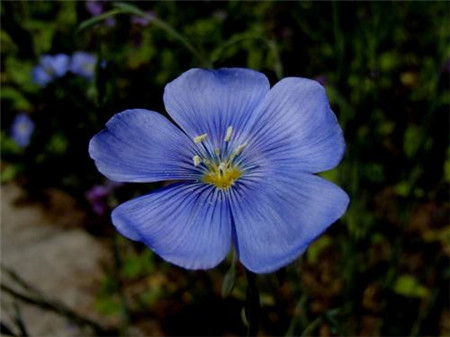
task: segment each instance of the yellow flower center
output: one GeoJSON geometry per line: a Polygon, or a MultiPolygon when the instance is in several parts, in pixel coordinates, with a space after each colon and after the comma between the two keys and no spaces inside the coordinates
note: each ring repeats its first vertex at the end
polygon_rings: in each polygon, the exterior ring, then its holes
{"type": "MultiPolygon", "coordinates": [[[[245,143],[239,146],[226,158],[220,156],[220,149],[216,148],[214,152],[215,158],[211,160],[206,158],[203,158],[196,154],[192,159],[195,167],[203,166],[204,172],[202,178],[202,182],[214,185],[217,188],[221,190],[228,190],[243,174],[239,167],[234,163],[234,159],[240,154],[246,145],[245,143]]],[[[199,145],[207,139],[208,135],[206,133],[201,135],[194,137],[194,143],[199,145]]],[[[224,142],[227,143],[230,141],[233,130],[232,126],[229,126],[226,131],[226,134],[224,138],[224,142]]]]}
{"type": "Polygon", "coordinates": [[[230,188],[234,183],[237,180],[242,176],[242,172],[236,167],[220,167],[225,166],[222,162],[220,165],[214,164],[209,166],[209,170],[203,177],[203,182],[211,184],[222,190],[226,190],[230,188]]]}

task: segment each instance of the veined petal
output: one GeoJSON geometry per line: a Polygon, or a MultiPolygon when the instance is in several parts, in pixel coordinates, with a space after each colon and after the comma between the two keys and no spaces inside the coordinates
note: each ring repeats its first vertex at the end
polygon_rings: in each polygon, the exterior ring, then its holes
{"type": "Polygon", "coordinates": [[[94,159],[99,171],[111,180],[125,182],[151,182],[169,180],[183,180],[198,179],[198,174],[192,164],[193,153],[191,148],[193,143],[184,133],[160,114],[152,111],[141,109],[133,109],[117,114],[108,121],[105,129],[93,137],[89,145],[90,156],[94,159]]]}
{"type": "Polygon", "coordinates": [[[241,262],[250,270],[257,273],[267,273],[272,272],[286,265],[295,259],[307,248],[310,243],[345,212],[349,201],[348,195],[341,189],[335,185],[315,175],[293,171],[284,170],[272,174],[269,179],[249,179],[242,181],[238,188],[230,190],[230,203],[235,229],[235,245],[241,262]]]}
{"type": "Polygon", "coordinates": [[[172,118],[191,138],[207,133],[208,137],[205,141],[213,148],[222,145],[229,125],[233,127],[235,132],[239,132],[240,128],[250,116],[269,90],[270,85],[264,74],[249,69],[231,68],[225,68],[217,70],[191,69],[180,76],[165,87],[164,98],[165,107],[172,118]]]}
{"type": "Polygon", "coordinates": [[[228,202],[222,193],[216,189],[202,184],[194,183],[181,183],[169,186],[153,193],[127,202],[117,207],[112,214],[113,223],[121,233],[131,239],[143,242],[164,259],[179,266],[190,269],[205,269],[214,267],[224,259],[230,249],[231,237],[231,221],[228,202]]]}
{"type": "Polygon", "coordinates": [[[286,78],[277,83],[269,92],[260,107],[252,116],[252,120],[247,123],[246,133],[249,139],[245,155],[250,161],[263,162],[281,163],[295,167],[301,171],[315,173],[327,170],[336,166],[342,158],[345,148],[344,138],[340,127],[334,114],[331,110],[323,87],[315,81],[301,78],[286,78]]]}

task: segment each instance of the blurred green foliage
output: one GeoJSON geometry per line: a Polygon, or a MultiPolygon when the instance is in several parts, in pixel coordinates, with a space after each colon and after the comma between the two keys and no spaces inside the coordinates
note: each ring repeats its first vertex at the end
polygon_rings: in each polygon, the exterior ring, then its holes
{"type": "MultiPolygon", "coordinates": [[[[301,259],[287,268],[286,282],[280,285],[274,276],[258,277],[262,307],[261,330],[270,335],[296,334],[334,335],[448,335],[450,331],[449,286],[449,184],[450,180],[449,115],[450,32],[449,25],[449,3],[445,2],[222,2],[128,2],[158,19],[144,26],[131,22],[132,14],[119,12],[112,2],[103,2],[105,13],[111,10],[115,20],[113,27],[97,19],[78,32],[80,24],[92,19],[83,1],[20,1],[1,3],[1,129],[2,183],[13,180],[23,186],[32,196],[49,187],[57,187],[75,196],[88,213],[91,231],[110,239],[111,233],[108,214],[96,216],[84,196],[92,186],[104,182],[87,154],[88,141],[113,114],[129,108],[141,107],[165,113],[162,98],[165,83],[192,67],[248,67],[264,72],[274,84],[279,77],[298,76],[319,79],[325,86],[332,106],[343,128],[347,144],[346,156],[339,167],[321,175],[344,187],[351,197],[351,204],[344,218],[311,246],[301,259]],[[31,70],[43,54],[72,53],[78,50],[88,51],[97,55],[107,66],[97,68],[95,80],[90,82],[69,74],[42,88],[31,82],[31,70]],[[30,146],[22,150],[10,138],[10,124],[20,111],[27,112],[36,125],[30,146]],[[195,56],[186,44],[193,46],[195,56]]],[[[130,323],[145,329],[148,317],[158,321],[164,334],[245,334],[240,314],[245,296],[244,272],[239,265],[236,271],[236,285],[227,299],[220,298],[222,280],[231,263],[231,258],[214,271],[191,272],[168,266],[144,247],[120,240],[121,265],[106,271],[104,283],[98,293],[98,311],[104,315],[120,315],[124,302],[130,309],[130,323]],[[125,302],[118,293],[118,286],[124,292],[125,302]]],[[[119,187],[110,199],[111,206],[159,186],[158,184],[119,187]]]]}

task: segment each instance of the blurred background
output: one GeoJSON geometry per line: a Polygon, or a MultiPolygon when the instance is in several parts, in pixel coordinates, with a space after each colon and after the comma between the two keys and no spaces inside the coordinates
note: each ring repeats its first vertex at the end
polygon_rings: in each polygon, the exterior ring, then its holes
{"type": "Polygon", "coordinates": [[[449,148],[450,2],[246,2],[234,1],[170,2],[115,2],[101,1],[1,1],[1,14],[1,326],[3,335],[62,336],[113,335],[131,336],[176,335],[207,335],[236,336],[246,334],[245,314],[246,284],[244,269],[237,264],[234,287],[231,291],[230,257],[217,268],[207,271],[187,271],[166,263],[142,245],[118,236],[110,222],[110,211],[117,204],[157,188],[160,184],[119,184],[106,180],[96,169],[87,152],[89,140],[113,114],[129,108],[145,108],[165,113],[162,98],[165,84],[192,67],[248,67],[265,73],[273,84],[287,75],[317,79],[326,89],[332,107],[345,133],[347,152],[339,168],[320,174],[346,189],[352,200],[346,215],[310,246],[306,253],[278,275],[257,276],[256,282],[261,296],[259,335],[450,336],[449,281],[450,234],[449,215],[450,152],[449,148]]]}

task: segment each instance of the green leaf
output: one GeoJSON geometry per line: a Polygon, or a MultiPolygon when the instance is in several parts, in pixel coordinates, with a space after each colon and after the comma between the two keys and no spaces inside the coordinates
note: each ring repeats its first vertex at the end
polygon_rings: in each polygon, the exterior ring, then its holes
{"type": "Polygon", "coordinates": [[[394,191],[395,191],[397,195],[404,197],[408,196],[411,190],[411,188],[410,184],[406,181],[402,181],[400,182],[394,186],[394,191]]]}
{"type": "Polygon", "coordinates": [[[137,7],[127,3],[117,2],[119,3],[114,3],[114,7],[121,10],[122,13],[136,14],[137,15],[145,17],[149,15],[148,14],[138,8],[137,7]]]}
{"type": "Polygon", "coordinates": [[[11,165],[7,165],[2,169],[1,174],[1,178],[0,180],[2,184],[12,181],[15,179],[19,172],[19,170],[18,166],[10,164],[11,165]]]}
{"type": "Polygon", "coordinates": [[[419,148],[422,132],[421,134],[421,130],[418,126],[414,125],[410,125],[407,129],[404,135],[404,141],[403,148],[405,153],[408,158],[413,158],[419,148]]]}
{"type": "Polygon", "coordinates": [[[68,145],[69,145],[68,140],[64,134],[62,133],[55,133],[50,139],[48,145],[47,143],[47,148],[50,153],[57,154],[63,154],[67,151],[68,145]]]}
{"type": "Polygon", "coordinates": [[[229,269],[225,275],[222,285],[222,296],[223,298],[228,297],[231,293],[235,285],[236,281],[236,268],[234,264],[229,268],[229,269]]]}
{"type": "Polygon", "coordinates": [[[230,295],[235,285],[236,281],[236,263],[237,257],[236,259],[236,255],[233,251],[232,262],[232,263],[229,269],[225,275],[222,285],[222,297],[224,298],[230,295]]]}
{"type": "Polygon", "coordinates": [[[408,275],[401,275],[396,281],[394,285],[394,291],[398,294],[407,297],[423,298],[427,297],[429,292],[427,288],[420,284],[418,280],[414,276],[408,275]]]}
{"type": "Polygon", "coordinates": [[[26,99],[20,91],[12,87],[11,87],[6,86],[2,88],[0,95],[1,100],[9,100],[13,103],[11,104],[12,108],[19,111],[28,110],[32,108],[32,104],[26,99]]]}
{"type": "Polygon", "coordinates": [[[323,235],[325,236],[322,236],[312,244],[310,246],[308,249],[307,254],[307,260],[309,264],[314,264],[318,262],[318,259],[322,251],[333,243],[329,236],[323,235]]]}

